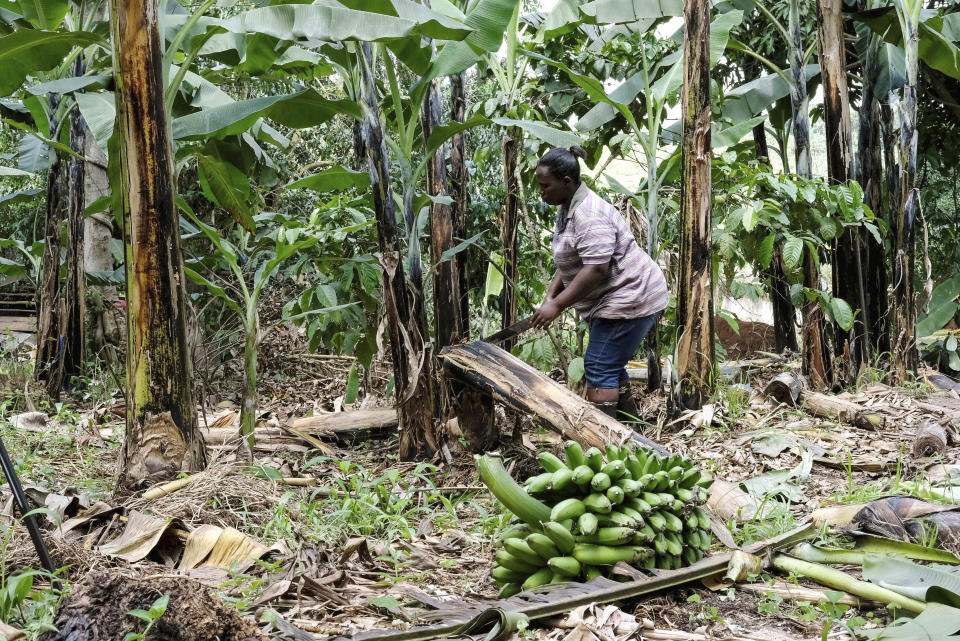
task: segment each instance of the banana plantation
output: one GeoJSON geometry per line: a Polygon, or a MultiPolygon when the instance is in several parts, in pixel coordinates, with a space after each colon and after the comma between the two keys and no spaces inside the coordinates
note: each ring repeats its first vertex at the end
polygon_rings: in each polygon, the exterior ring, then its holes
{"type": "Polygon", "coordinates": [[[424,641],[443,638],[538,641],[956,640],[960,616],[960,2],[936,0],[0,0],[0,636],[8,641],[424,641]]]}

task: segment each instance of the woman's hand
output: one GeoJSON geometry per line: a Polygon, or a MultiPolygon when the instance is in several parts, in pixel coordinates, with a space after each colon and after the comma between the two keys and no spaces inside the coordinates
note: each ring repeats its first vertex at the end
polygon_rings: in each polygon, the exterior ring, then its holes
{"type": "Polygon", "coordinates": [[[563,308],[555,302],[553,298],[548,298],[536,311],[533,316],[533,320],[532,324],[534,328],[545,328],[551,324],[562,312],[563,308]]]}

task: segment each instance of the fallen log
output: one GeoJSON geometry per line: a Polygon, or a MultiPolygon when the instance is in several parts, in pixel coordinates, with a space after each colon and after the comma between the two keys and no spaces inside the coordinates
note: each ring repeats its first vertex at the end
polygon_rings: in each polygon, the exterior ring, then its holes
{"type": "Polygon", "coordinates": [[[806,378],[793,371],[782,373],[770,380],[762,393],[778,402],[793,406],[802,406],[813,415],[850,424],[860,428],[874,431],[882,429],[886,423],[883,416],[867,409],[854,402],[829,395],[807,390],[806,378]]]}
{"type": "Polygon", "coordinates": [[[360,430],[366,435],[374,435],[380,433],[396,431],[398,424],[398,419],[396,409],[392,407],[355,410],[348,412],[325,413],[296,419],[291,423],[291,427],[298,431],[318,437],[329,436],[344,437],[360,430]]]}
{"type": "MultiPolygon", "coordinates": [[[[347,412],[327,413],[294,419],[289,426],[256,428],[254,433],[257,446],[289,444],[304,441],[313,442],[310,437],[341,439],[355,437],[367,438],[395,432],[399,423],[395,408],[374,408],[347,412]]],[[[238,427],[222,427],[200,428],[208,445],[221,445],[240,440],[238,427]]]]}
{"type": "Polygon", "coordinates": [[[565,387],[550,379],[542,373],[499,347],[480,341],[447,347],[440,355],[446,374],[480,389],[515,409],[533,415],[568,439],[574,440],[585,446],[593,446],[603,449],[608,443],[621,444],[633,440],[664,455],[667,451],[658,444],[640,436],[565,387]]]}
{"type": "Polygon", "coordinates": [[[912,447],[912,453],[914,457],[919,458],[931,456],[937,456],[941,457],[946,453],[948,442],[948,434],[945,428],[939,422],[929,419],[923,419],[920,423],[912,447]]]}
{"type": "Polygon", "coordinates": [[[764,389],[762,394],[774,399],[778,402],[792,406],[796,406],[806,385],[804,380],[801,375],[792,371],[782,373],[771,379],[764,389]]]}
{"type": "Polygon", "coordinates": [[[883,429],[885,425],[885,420],[883,416],[864,408],[857,403],[826,394],[804,391],[801,395],[802,404],[806,410],[819,417],[836,420],[853,425],[860,428],[875,431],[883,429]]]}

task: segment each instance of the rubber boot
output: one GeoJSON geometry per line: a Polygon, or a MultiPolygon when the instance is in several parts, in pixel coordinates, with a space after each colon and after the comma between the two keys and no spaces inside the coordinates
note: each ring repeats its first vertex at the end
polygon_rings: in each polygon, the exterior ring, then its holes
{"type": "Polygon", "coordinates": [[[621,422],[635,422],[639,420],[639,411],[632,393],[632,388],[629,380],[625,382],[621,381],[618,391],[619,395],[617,405],[618,414],[617,417],[621,422]]]}
{"type": "Polygon", "coordinates": [[[617,419],[618,402],[594,402],[593,404],[605,414],[613,418],[617,419]]]}

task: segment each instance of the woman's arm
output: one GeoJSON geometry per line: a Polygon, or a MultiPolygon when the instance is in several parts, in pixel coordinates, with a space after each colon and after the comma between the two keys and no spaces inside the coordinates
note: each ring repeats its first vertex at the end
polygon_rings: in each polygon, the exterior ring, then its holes
{"type": "MultiPolygon", "coordinates": [[[[551,298],[548,291],[548,296],[544,303],[538,308],[533,317],[533,326],[539,328],[546,327],[558,317],[563,310],[573,305],[593,292],[598,286],[609,278],[610,270],[610,263],[588,264],[583,266],[568,286],[551,298]]],[[[555,275],[554,281],[558,280],[555,275]]]]}
{"type": "Polygon", "coordinates": [[[556,298],[564,289],[563,281],[558,270],[554,275],[546,290],[545,301],[549,301],[556,298]]]}

